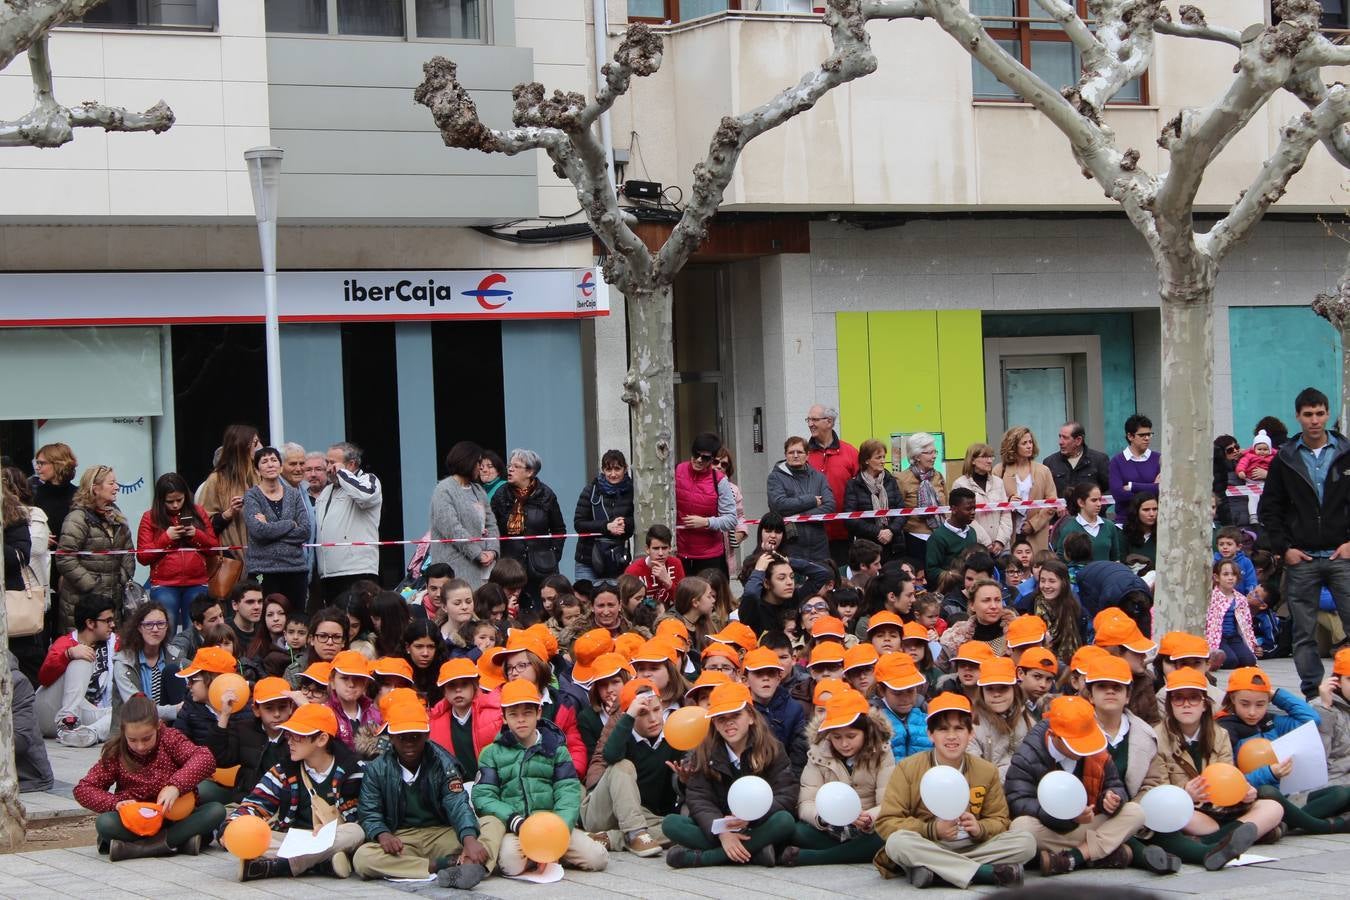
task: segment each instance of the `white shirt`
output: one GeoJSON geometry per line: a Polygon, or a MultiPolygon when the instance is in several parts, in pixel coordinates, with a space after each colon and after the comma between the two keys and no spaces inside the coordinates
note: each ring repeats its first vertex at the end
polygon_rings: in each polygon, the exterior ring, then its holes
{"type": "Polygon", "coordinates": [[[461,727],[466,726],[472,716],[472,708],[462,717],[455,713],[452,706],[451,713],[453,718],[461,727]]]}
{"type": "Polygon", "coordinates": [[[1047,736],[1046,744],[1049,752],[1063,770],[1072,774],[1078,762],[1078,759],[1069,757],[1062,754],[1057,748],[1053,741],[1047,736]]]}
{"type": "Polygon", "coordinates": [[[728,745],[726,749],[730,761],[733,767],[739,771],[741,759],[728,745]]]}
{"type": "Polygon", "coordinates": [[[1137,456],[1132,452],[1131,448],[1127,445],[1122,454],[1127,460],[1134,462],[1146,462],[1152,455],[1153,451],[1149,448],[1144,451],[1143,455],[1137,456]]]}
{"type": "Polygon", "coordinates": [[[1119,731],[1114,737],[1108,733],[1106,734],[1110,746],[1115,747],[1125,740],[1130,730],[1130,721],[1128,715],[1122,715],[1121,723],[1119,731]]]}
{"type": "Polygon", "coordinates": [[[944,518],[942,523],[948,530],[965,540],[971,527],[968,526],[959,530],[944,518]]]}
{"type": "MultiPolygon", "coordinates": [[[[642,743],[654,750],[660,746],[664,739],[664,732],[659,733],[654,740],[641,736],[635,730],[631,736],[637,742],[642,743]]],[[[732,752],[728,749],[729,754],[732,752]]]]}
{"type": "Polygon", "coordinates": [[[420,765],[416,771],[410,771],[400,763],[400,771],[402,782],[405,784],[412,784],[416,779],[420,771],[420,765]]]}
{"type": "Polygon", "coordinates": [[[1075,516],[1075,520],[1090,536],[1095,538],[1099,533],[1101,526],[1101,521],[1100,517],[1095,523],[1090,523],[1080,514],[1075,516]]]}
{"type": "Polygon", "coordinates": [[[312,781],[317,782],[326,781],[336,765],[335,759],[327,768],[321,771],[316,770],[305,764],[304,769],[312,781]]]}

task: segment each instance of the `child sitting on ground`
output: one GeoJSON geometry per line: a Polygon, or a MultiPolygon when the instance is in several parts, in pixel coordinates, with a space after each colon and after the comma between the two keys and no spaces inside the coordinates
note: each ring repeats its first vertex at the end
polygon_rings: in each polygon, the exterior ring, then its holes
{"type": "Polygon", "coordinates": [[[1255,666],[1260,649],[1252,627],[1251,609],[1246,597],[1237,590],[1239,567],[1232,559],[1221,559],[1213,565],[1213,585],[1205,621],[1205,635],[1211,651],[1222,650],[1225,655],[1224,669],[1255,666]]]}

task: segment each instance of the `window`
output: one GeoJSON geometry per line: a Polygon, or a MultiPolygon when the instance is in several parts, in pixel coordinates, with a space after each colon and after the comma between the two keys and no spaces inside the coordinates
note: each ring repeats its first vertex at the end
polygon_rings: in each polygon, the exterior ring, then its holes
{"type": "Polygon", "coordinates": [[[215,29],[217,25],[217,0],[108,0],[71,24],[118,28],[152,28],[215,29]]]}
{"type": "Polygon", "coordinates": [[[483,21],[487,0],[265,0],[266,28],[269,33],[401,37],[478,41],[484,40],[483,21]]]}
{"type": "Polygon", "coordinates": [[[789,5],[785,0],[628,0],[628,19],[661,22],[673,22],[684,21],[729,10],[752,9],[760,9],[762,4],[768,4],[774,7],[789,5]]]}
{"type": "MultiPolygon", "coordinates": [[[[972,11],[981,16],[986,30],[998,44],[1056,89],[1078,83],[1081,71],[1080,53],[1059,25],[1050,22],[1035,0],[972,0],[972,11]],[[1035,18],[1043,21],[1026,21],[1035,18]]],[[[972,61],[974,77],[974,98],[981,100],[1016,100],[1020,99],[977,62],[972,61]]],[[[1129,82],[1113,97],[1113,103],[1146,103],[1146,77],[1129,82]]],[[[1086,0],[1077,0],[1078,13],[1087,19],[1086,0]]]]}

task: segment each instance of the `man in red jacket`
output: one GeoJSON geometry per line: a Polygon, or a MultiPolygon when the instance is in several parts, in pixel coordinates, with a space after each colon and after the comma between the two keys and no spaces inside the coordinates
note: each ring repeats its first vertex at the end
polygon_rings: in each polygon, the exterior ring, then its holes
{"type": "MultiPolygon", "coordinates": [[[[858,451],[854,446],[842,441],[834,430],[837,414],[837,410],[816,403],[808,411],[806,421],[811,436],[808,443],[808,464],[824,474],[831,491],[842,503],[847,482],[859,472],[858,451]]],[[[851,543],[846,525],[842,522],[830,522],[825,525],[831,558],[840,568],[848,565],[848,552],[851,543]]],[[[837,511],[844,512],[841,504],[837,511]]]]}

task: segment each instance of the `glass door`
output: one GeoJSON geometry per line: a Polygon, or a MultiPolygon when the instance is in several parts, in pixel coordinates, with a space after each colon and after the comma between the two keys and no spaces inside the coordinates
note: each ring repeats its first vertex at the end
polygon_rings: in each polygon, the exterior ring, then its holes
{"type": "Polygon", "coordinates": [[[673,336],[674,340],[676,425],[674,458],[680,460],[687,457],[692,440],[697,434],[708,431],[727,437],[723,430],[722,376],[719,303],[720,271],[714,267],[687,268],[675,281],[673,303],[673,336]]]}
{"type": "Polygon", "coordinates": [[[1024,424],[1033,431],[1043,455],[1055,448],[1054,440],[1061,425],[1075,418],[1073,406],[1074,388],[1073,360],[1069,355],[1059,356],[1033,356],[1005,358],[1002,362],[1002,399],[1006,428],[1024,424]]]}

